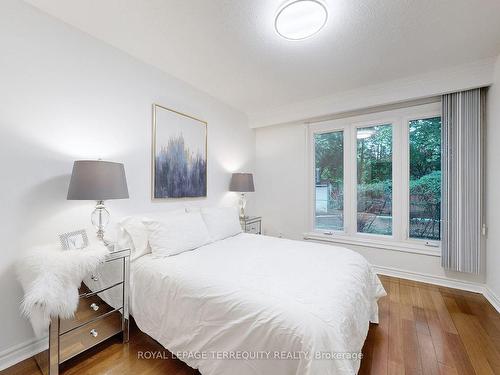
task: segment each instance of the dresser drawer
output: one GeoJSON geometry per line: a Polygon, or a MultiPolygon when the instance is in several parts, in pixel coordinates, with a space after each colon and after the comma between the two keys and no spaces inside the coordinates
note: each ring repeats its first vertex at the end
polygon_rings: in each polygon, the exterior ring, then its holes
{"type": "Polygon", "coordinates": [[[123,284],[120,284],[97,294],[86,297],[80,297],[80,298],[77,310],[73,319],[60,319],[60,332],[64,333],[72,329],[101,316],[115,309],[123,307],[123,284]]]}
{"type": "Polygon", "coordinates": [[[99,265],[99,266],[96,270],[86,277],[84,278],[83,283],[90,291],[95,292],[99,291],[103,289],[108,288],[114,285],[123,281],[124,277],[123,273],[124,267],[124,258],[120,258],[114,260],[108,261],[99,265]]]}
{"type": "Polygon", "coordinates": [[[81,327],[61,335],[59,339],[59,361],[63,362],[102,341],[122,331],[122,315],[120,311],[116,311],[95,321],[88,323],[81,327]]]}
{"type": "Polygon", "coordinates": [[[255,234],[260,234],[260,223],[256,222],[257,223],[251,223],[246,225],[245,227],[245,231],[246,233],[255,234]]]}

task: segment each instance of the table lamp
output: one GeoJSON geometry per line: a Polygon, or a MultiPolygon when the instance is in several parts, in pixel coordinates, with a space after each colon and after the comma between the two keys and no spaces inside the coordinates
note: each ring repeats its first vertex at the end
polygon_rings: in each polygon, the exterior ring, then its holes
{"type": "Polygon", "coordinates": [[[230,184],[229,191],[241,193],[239,204],[240,204],[240,219],[245,219],[245,212],[246,200],[245,193],[250,192],[254,192],[255,190],[253,179],[253,174],[249,173],[233,173],[231,179],[230,184]]]}
{"type": "Polygon", "coordinates": [[[124,165],[120,163],[98,160],[82,160],[74,162],[72,174],[68,190],[67,200],[93,200],[97,202],[95,209],[91,215],[92,224],[96,227],[98,239],[104,242],[104,230],[110,219],[110,215],[104,204],[104,200],[115,199],[125,199],[129,198],[127,183],[125,174],[124,165]]]}

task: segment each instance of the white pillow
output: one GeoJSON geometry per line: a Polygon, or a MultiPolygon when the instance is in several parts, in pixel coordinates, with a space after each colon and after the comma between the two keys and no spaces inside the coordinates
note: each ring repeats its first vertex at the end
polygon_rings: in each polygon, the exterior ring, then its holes
{"type": "Polygon", "coordinates": [[[156,219],[160,220],[164,218],[175,217],[186,214],[185,209],[181,209],[172,211],[142,214],[124,217],[119,223],[119,225],[122,230],[119,236],[118,243],[123,244],[128,242],[130,244],[131,254],[131,260],[134,260],[151,252],[151,249],[148,243],[148,230],[143,223],[143,219],[147,218],[150,219],[156,219]]]}
{"type": "Polygon", "coordinates": [[[210,236],[200,213],[185,213],[187,214],[170,217],[167,217],[160,220],[148,219],[142,220],[148,230],[149,242],[153,254],[159,256],[165,257],[181,253],[186,251],[195,249],[211,242],[210,236]]]}
{"type": "Polygon", "coordinates": [[[118,229],[117,237],[116,242],[116,246],[120,249],[131,249],[131,252],[135,250],[134,242],[133,244],[132,238],[127,231],[125,231],[121,225],[118,229]]]}
{"type": "Polygon", "coordinates": [[[134,260],[148,253],[149,252],[148,245],[148,233],[146,228],[142,222],[142,217],[134,216],[127,216],[118,223],[123,231],[122,236],[129,238],[131,251],[131,260],[134,260]]]}
{"type": "Polygon", "coordinates": [[[202,208],[201,213],[204,221],[208,229],[209,234],[213,241],[224,239],[238,234],[242,232],[241,225],[239,219],[239,212],[237,208],[231,207],[215,207],[213,208],[202,208]]]}

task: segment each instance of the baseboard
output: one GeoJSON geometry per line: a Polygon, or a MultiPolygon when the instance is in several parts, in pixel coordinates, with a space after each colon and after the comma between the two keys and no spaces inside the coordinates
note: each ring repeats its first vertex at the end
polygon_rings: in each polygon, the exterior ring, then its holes
{"type": "Polygon", "coordinates": [[[407,271],[389,267],[379,266],[373,266],[374,270],[379,274],[406,279],[414,281],[422,282],[446,287],[468,291],[478,293],[483,293],[484,289],[484,284],[460,280],[437,276],[411,271],[407,271]]]}
{"type": "Polygon", "coordinates": [[[500,313],[500,297],[495,294],[491,289],[486,286],[485,285],[483,294],[485,298],[489,301],[496,310],[500,313]]]}
{"type": "Polygon", "coordinates": [[[379,266],[373,266],[373,268],[377,274],[395,277],[414,281],[437,285],[445,287],[468,291],[482,294],[492,305],[500,313],[500,298],[494,294],[492,290],[488,288],[485,284],[461,280],[453,279],[421,273],[411,271],[407,271],[389,267],[379,266]]]}
{"type": "Polygon", "coordinates": [[[47,349],[48,347],[48,338],[43,338],[41,339],[33,339],[16,345],[1,352],[0,353],[0,371],[5,369],[33,356],[47,349]]]}

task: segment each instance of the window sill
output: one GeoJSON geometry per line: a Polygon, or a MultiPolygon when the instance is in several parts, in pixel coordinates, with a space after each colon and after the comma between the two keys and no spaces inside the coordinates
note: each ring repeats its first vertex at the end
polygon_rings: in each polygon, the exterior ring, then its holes
{"type": "Polygon", "coordinates": [[[369,238],[365,237],[361,238],[332,234],[334,235],[328,235],[316,232],[304,233],[303,237],[305,240],[309,240],[325,242],[345,244],[359,246],[395,251],[411,253],[439,257],[441,256],[441,251],[440,247],[433,247],[418,243],[400,242],[397,241],[383,240],[376,238],[369,238]]]}

